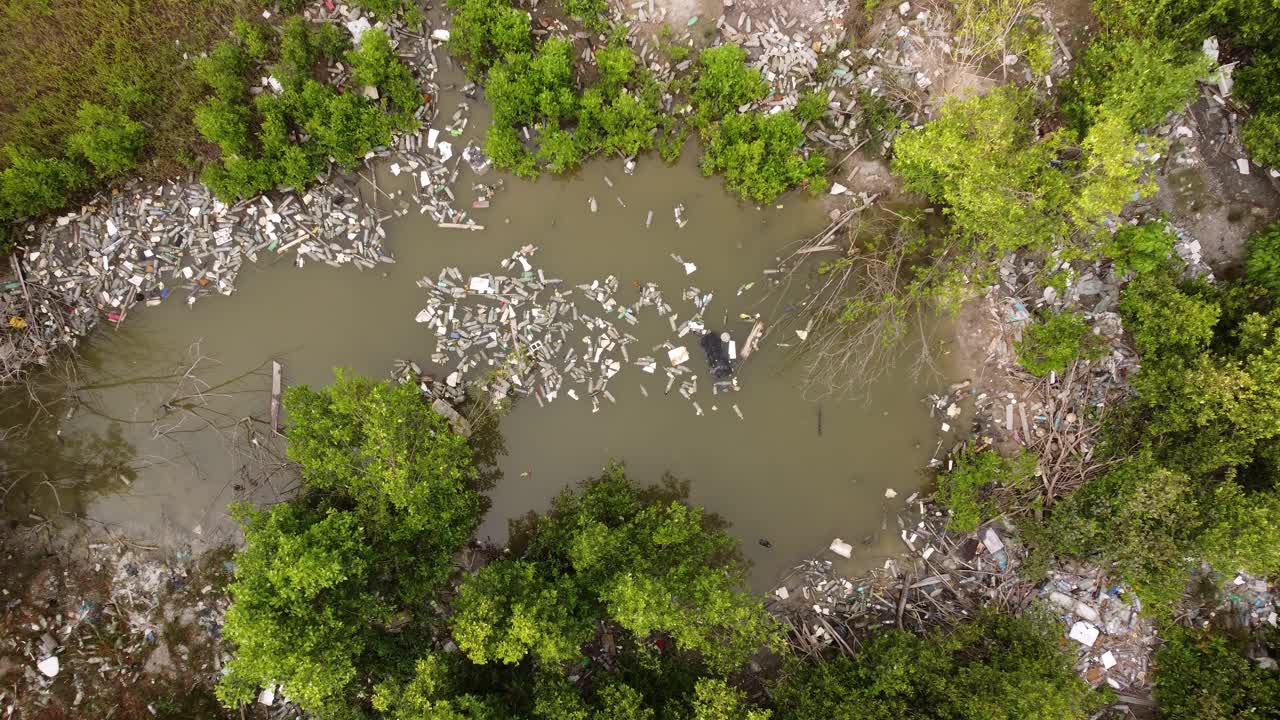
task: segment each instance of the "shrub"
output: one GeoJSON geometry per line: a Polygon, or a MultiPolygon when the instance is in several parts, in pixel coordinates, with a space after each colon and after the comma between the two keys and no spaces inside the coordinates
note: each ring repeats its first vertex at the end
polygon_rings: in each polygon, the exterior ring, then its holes
{"type": "Polygon", "coordinates": [[[68,148],[70,152],[84,157],[93,167],[97,175],[104,178],[120,175],[134,168],[143,149],[146,133],[142,125],[132,120],[121,111],[108,109],[92,103],[82,103],[77,116],[77,131],[68,138],[68,148]]]}
{"type": "Polygon", "coordinates": [[[936,630],[922,638],[900,630],[877,632],[852,659],[842,655],[830,661],[792,665],[773,689],[779,718],[790,720],[858,720],[864,718],[915,718],[921,720],[1057,720],[1087,717],[1105,703],[1104,695],[1092,691],[1073,671],[1074,658],[1058,642],[1060,631],[1056,622],[1033,614],[1017,617],[988,610],[948,631],[936,630]]]}
{"type": "Polygon", "coordinates": [[[1252,235],[1247,242],[1246,272],[1250,280],[1264,287],[1276,297],[1280,297],[1280,223],[1276,223],[1252,235]]]}
{"type": "Polygon", "coordinates": [[[781,639],[777,626],[755,597],[740,589],[746,570],[736,556],[736,542],[695,508],[653,490],[642,491],[627,480],[620,466],[611,466],[602,477],[584,483],[580,493],[566,491],[557,496],[548,515],[529,517],[513,528],[513,556],[491,563],[464,584],[451,623],[457,643],[473,662],[480,664],[495,660],[512,665],[529,656],[546,668],[580,656],[580,647],[605,617],[639,641],[656,633],[669,637],[677,650],[698,655],[714,672],[732,672],[764,646],[776,647],[781,639]]]}
{"type": "Polygon", "coordinates": [[[279,46],[279,61],[271,68],[272,74],[281,84],[286,91],[299,92],[305,81],[310,78],[310,71],[317,59],[318,51],[313,42],[313,37],[304,20],[299,15],[287,18],[283,25],[279,46]]]}
{"type": "Polygon", "coordinates": [[[215,161],[207,164],[200,178],[221,200],[230,202],[251,197],[268,190],[274,186],[272,169],[267,162],[257,159],[231,155],[220,161],[215,161]]]}
{"type": "Polygon", "coordinates": [[[355,0],[354,4],[363,9],[370,12],[379,19],[387,19],[410,5],[409,0],[355,0]]]}
{"type": "MultiPolygon", "coordinates": [[[[1280,717],[1280,680],[1274,671],[1262,668],[1247,658],[1230,638],[1217,633],[1173,626],[1162,632],[1165,643],[1155,656],[1153,680],[1159,715],[1162,720],[1243,720],[1247,718],[1280,717]]],[[[1272,656],[1280,649],[1272,648],[1272,656]]]]}
{"type": "Polygon", "coordinates": [[[1003,511],[994,494],[1001,489],[1028,490],[1039,460],[1034,453],[1023,453],[1011,459],[1003,457],[992,449],[974,451],[967,450],[956,456],[953,470],[939,476],[935,499],[950,511],[949,525],[952,530],[965,533],[974,531],[983,522],[1003,511]]]}
{"type": "Polygon", "coordinates": [[[1079,133],[1083,134],[1105,114],[1120,118],[1133,130],[1141,130],[1155,126],[1170,112],[1185,106],[1196,94],[1196,81],[1209,70],[1208,60],[1202,53],[1186,49],[1166,40],[1104,35],[1090,43],[1080,63],[1076,65],[1067,81],[1062,104],[1064,111],[1079,133]]]}
{"type": "Polygon", "coordinates": [[[359,48],[346,56],[352,66],[355,82],[376,87],[401,110],[410,113],[423,104],[421,89],[409,69],[396,55],[385,32],[379,29],[371,29],[362,35],[359,48]]]}
{"type": "Polygon", "coordinates": [[[244,526],[246,549],[236,554],[236,580],[227,588],[233,600],[222,633],[235,647],[235,653],[218,687],[218,698],[230,707],[254,701],[259,688],[279,682],[292,700],[310,712],[335,713],[347,705],[349,688],[359,675],[358,659],[367,647],[370,627],[388,608],[369,585],[374,562],[356,515],[334,510],[324,512],[309,510],[295,503],[282,503],[266,513],[241,509],[237,516],[244,526]]]}
{"type": "Polygon", "coordinates": [[[306,713],[321,717],[355,717],[371,680],[393,673],[429,643],[431,617],[426,606],[451,573],[454,554],[472,535],[484,506],[476,489],[477,473],[470,448],[422,398],[416,386],[376,383],[339,372],[334,384],[318,392],[301,385],[289,388],[284,401],[291,420],[287,455],[300,465],[304,492],[298,499],[275,505],[270,511],[241,510],[238,514],[245,527],[246,548],[236,556],[237,569],[224,631],[235,652],[217,691],[228,705],[251,701],[259,687],[277,683],[306,713]]]}
{"type": "Polygon", "coordinates": [[[827,109],[827,95],[820,91],[814,91],[805,94],[799,98],[793,112],[796,118],[804,123],[816,122],[824,117],[827,109]]]}
{"type": "Polygon", "coordinates": [[[224,156],[243,155],[249,153],[252,147],[250,132],[251,113],[247,106],[236,100],[229,100],[220,96],[212,98],[196,110],[194,121],[202,136],[220,147],[224,156]]]}
{"type": "Polygon", "coordinates": [[[1025,369],[1037,376],[1045,376],[1054,371],[1061,372],[1078,359],[1095,360],[1105,352],[1105,345],[1091,330],[1080,314],[1063,311],[1046,313],[1025,328],[1022,339],[1017,345],[1019,361],[1025,369]]]}
{"type": "Polygon", "coordinates": [[[607,18],[608,4],[607,0],[563,0],[563,6],[566,13],[571,16],[580,19],[587,27],[597,30],[603,30],[607,25],[607,18]]]}
{"type": "Polygon", "coordinates": [[[1070,130],[1061,129],[1039,138],[1035,132],[1034,98],[1026,91],[1006,86],[978,98],[947,99],[938,118],[917,130],[907,131],[898,136],[892,168],[908,188],[943,204],[958,236],[958,251],[979,278],[990,272],[992,257],[1023,249],[1049,250],[1075,240],[1087,245],[1103,218],[1118,211],[1137,193],[1149,192],[1153,186],[1139,181],[1143,166],[1135,148],[1140,140],[1116,116],[1097,122],[1078,145],[1070,130]]]}
{"type": "Polygon", "coordinates": [[[263,61],[271,54],[273,39],[270,29],[238,16],[234,19],[232,29],[233,33],[240,41],[248,58],[257,61],[263,61]]]}
{"type": "Polygon", "coordinates": [[[42,158],[29,149],[9,147],[4,149],[9,159],[9,166],[0,171],[0,221],[7,221],[40,213],[63,206],[71,193],[86,186],[89,181],[89,174],[79,165],[62,159],[42,158]]]}
{"type": "Polygon", "coordinates": [[[1142,274],[1152,273],[1168,265],[1177,238],[1162,222],[1148,222],[1138,225],[1121,225],[1110,241],[1104,244],[1103,249],[1104,254],[1113,260],[1115,271],[1120,274],[1131,272],[1142,274]]]}
{"type": "Polygon", "coordinates": [[[816,194],[825,189],[826,159],[818,154],[805,158],[798,153],[804,139],[803,128],[790,113],[784,112],[767,115],[757,112],[730,115],[720,122],[707,127],[703,133],[705,149],[701,164],[704,175],[724,174],[726,186],[746,199],[767,203],[793,186],[803,186],[816,194]]]}
{"type": "Polygon", "coordinates": [[[508,170],[519,176],[536,178],[539,173],[537,162],[534,156],[525,146],[516,130],[512,127],[493,124],[487,129],[485,151],[497,167],[508,170]]]}
{"type": "Polygon", "coordinates": [[[468,75],[475,80],[483,80],[491,67],[509,55],[519,53],[530,53],[533,48],[529,13],[513,8],[507,0],[449,0],[448,5],[453,12],[449,51],[465,62],[468,75]]]}
{"type": "Polygon", "coordinates": [[[1275,419],[1280,402],[1280,314],[1270,310],[1271,300],[1254,286],[1234,285],[1215,287],[1199,281],[1178,285],[1171,270],[1138,276],[1123,291],[1120,310],[1141,357],[1141,368],[1130,382],[1135,395],[1108,418],[1103,428],[1110,469],[1055,506],[1036,543],[1058,554],[1072,556],[1095,555],[1118,570],[1156,613],[1168,613],[1186,589],[1188,563],[1203,560],[1224,574],[1240,570],[1267,576],[1280,570],[1280,489],[1274,469],[1280,435],[1275,419]]]}
{"type": "Polygon", "coordinates": [[[1274,168],[1280,168],[1280,100],[1276,100],[1274,107],[1270,106],[1260,110],[1246,121],[1241,132],[1241,138],[1252,159],[1258,164],[1274,168]]]}
{"type": "Polygon", "coordinates": [[[737,111],[738,107],[762,99],[768,91],[768,86],[757,69],[748,68],[746,64],[747,53],[737,45],[727,44],[703,50],[699,57],[698,76],[693,88],[692,101],[696,112],[695,121],[704,126],[737,111]]]}
{"type": "Polygon", "coordinates": [[[248,93],[246,76],[250,69],[250,60],[243,50],[231,42],[221,42],[207,56],[196,61],[195,68],[197,78],[213,89],[216,96],[227,103],[240,99],[248,93]]]}

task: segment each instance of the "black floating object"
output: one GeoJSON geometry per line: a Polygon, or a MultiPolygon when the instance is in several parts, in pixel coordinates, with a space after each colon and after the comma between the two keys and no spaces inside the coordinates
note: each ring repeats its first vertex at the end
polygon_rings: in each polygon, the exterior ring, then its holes
{"type": "Polygon", "coordinates": [[[718,333],[708,331],[701,337],[700,344],[706,355],[709,368],[711,373],[716,379],[723,380],[732,376],[734,372],[727,350],[727,346],[722,340],[718,333]]]}

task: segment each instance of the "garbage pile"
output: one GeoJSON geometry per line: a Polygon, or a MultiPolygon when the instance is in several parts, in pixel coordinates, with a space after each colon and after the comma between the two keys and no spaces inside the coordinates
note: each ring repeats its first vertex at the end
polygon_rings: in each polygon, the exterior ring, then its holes
{"type": "MultiPolygon", "coordinates": [[[[416,210],[446,227],[482,228],[456,207],[452,189],[464,160],[477,175],[485,174],[490,163],[477,146],[457,154],[447,138],[460,135],[469,123],[470,103],[462,102],[441,129],[432,126],[437,114],[436,55],[447,35],[416,33],[397,21],[372,23],[357,9],[343,4],[313,3],[303,11],[312,22],[332,22],[349,29],[354,38],[372,26],[384,28],[423,86],[428,101],[415,112],[422,131],[395,135],[392,147],[372,151],[354,178],[335,176],[303,193],[282,192],[228,205],[219,201],[197,181],[150,184],[136,179],[108,193],[100,193],[76,211],[24,228],[25,255],[0,290],[0,308],[8,330],[0,340],[0,382],[12,381],[33,364],[43,364],[60,347],[72,347],[100,321],[122,322],[137,305],[156,305],[178,292],[191,304],[211,294],[231,295],[242,263],[292,253],[299,268],[307,261],[369,269],[394,260],[383,247],[383,221],[416,210]],[[376,169],[385,165],[393,175],[412,174],[412,188],[389,191],[378,186],[376,169]],[[367,181],[373,192],[373,204],[362,201],[355,179],[367,181]],[[396,203],[389,213],[380,213],[378,205],[386,200],[396,203]]],[[[340,84],[349,79],[350,69],[338,64],[327,69],[331,80],[340,84]]]]}
{"type": "Polygon", "coordinates": [[[84,560],[69,560],[69,553],[41,558],[32,578],[10,577],[3,589],[3,631],[0,635],[0,657],[22,660],[25,666],[7,674],[6,688],[0,690],[0,716],[32,717],[45,708],[73,714],[85,701],[128,696],[129,688],[149,685],[152,678],[181,675],[186,679],[203,678],[211,683],[219,677],[221,660],[216,648],[229,600],[222,589],[230,570],[214,558],[198,563],[187,550],[166,561],[147,559],[122,544],[90,544],[84,560]]]}
{"type": "MultiPolygon", "coordinates": [[[[644,374],[666,376],[664,394],[676,389],[700,416],[705,411],[693,397],[698,392],[699,374],[691,369],[689,344],[701,344],[709,334],[717,344],[710,385],[713,395],[739,388],[733,371],[739,348],[729,333],[709,329],[705,314],[715,295],[689,286],[680,297],[693,307],[682,320],[656,283],[643,284],[635,301],[628,304],[618,298],[619,282],[615,275],[571,287],[531,261],[538,249],[527,244],[499,263],[499,272],[465,276],[458,268],[444,267],[435,278],[425,277],[417,282],[428,294],[427,304],[414,318],[432,331],[437,342],[430,361],[451,368],[437,394],[456,401],[472,378],[496,404],[512,396],[533,397],[540,406],[565,396],[572,400],[590,400],[593,412],[598,412],[602,401],[617,402],[609,387],[626,366],[635,366],[644,374]],[[649,349],[635,349],[639,339],[628,330],[639,324],[648,310],[666,322],[672,337],[649,349]]],[[[675,258],[691,274],[697,266],[675,258]]],[[[647,398],[649,391],[642,382],[639,389],[647,398]]],[[[734,403],[733,410],[741,418],[741,411],[734,403]]],[[[439,386],[432,377],[425,384],[439,386]]]]}
{"type": "MultiPolygon", "coordinates": [[[[1076,668],[1094,686],[1105,684],[1122,693],[1119,700],[1144,705],[1151,657],[1158,642],[1152,622],[1141,614],[1142,604],[1131,588],[1110,578],[1097,566],[1070,564],[1057,569],[1041,584],[1029,582],[1018,575],[1027,554],[1014,527],[1001,517],[969,533],[949,531],[944,510],[913,493],[895,519],[905,551],[885,560],[882,566],[857,577],[843,577],[834,570],[834,557],[852,558],[855,546],[837,537],[829,547],[830,556],[807,560],[785,575],[766,601],[771,611],[788,625],[792,643],[803,653],[835,648],[852,654],[861,638],[884,628],[897,627],[919,632],[962,620],[987,605],[1016,613],[1037,605],[1050,611],[1061,623],[1064,640],[1072,640],[1078,656],[1076,668]]],[[[1251,614],[1273,618],[1270,594],[1261,603],[1250,602],[1251,614]]]]}
{"type": "Polygon", "coordinates": [[[1142,603],[1130,586],[1110,580],[1097,566],[1070,563],[1049,573],[1049,579],[1038,588],[1038,596],[1049,603],[1065,626],[1077,652],[1076,670],[1094,687],[1105,684],[1117,691],[1134,691],[1142,694],[1149,685],[1150,658],[1159,642],[1152,621],[1141,614],[1142,603]]]}
{"type": "MultiPolygon", "coordinates": [[[[1217,606],[1201,608],[1193,620],[1203,624],[1212,623],[1232,629],[1244,630],[1255,636],[1259,635],[1264,628],[1277,626],[1280,622],[1280,594],[1265,578],[1240,572],[1221,585],[1217,606]]],[[[1205,565],[1200,568],[1201,576],[1212,582],[1218,583],[1221,579],[1214,575],[1209,566],[1205,565]]]]}
{"type": "MultiPolygon", "coordinates": [[[[790,626],[792,638],[804,651],[831,646],[851,648],[862,635],[887,627],[901,627],[917,631],[962,619],[984,605],[1023,608],[1031,598],[1032,588],[1015,573],[1025,554],[1012,529],[998,521],[969,534],[954,533],[946,528],[946,517],[940,508],[912,493],[896,517],[897,531],[907,551],[884,561],[883,566],[853,579],[837,575],[832,558],[819,558],[806,561],[784,577],[766,604],[790,626]]],[[[828,550],[835,556],[852,558],[854,546],[836,537],[828,550]]]]}
{"type": "Polygon", "coordinates": [[[12,327],[18,327],[12,318],[20,317],[23,334],[8,334],[0,351],[7,377],[18,372],[16,361],[39,360],[60,345],[72,346],[101,320],[121,323],[137,305],[156,305],[178,292],[189,305],[208,295],[231,295],[242,262],[294,252],[299,267],[308,259],[334,266],[350,265],[367,270],[394,260],[381,247],[385,233],[373,212],[361,203],[354,189],[341,183],[322,185],[300,195],[291,193],[274,200],[267,195],[229,206],[216,199],[202,183],[150,185],[136,180],[109,194],[100,194],[90,204],[38,226],[29,226],[20,274],[5,286],[2,301],[12,327]]]}

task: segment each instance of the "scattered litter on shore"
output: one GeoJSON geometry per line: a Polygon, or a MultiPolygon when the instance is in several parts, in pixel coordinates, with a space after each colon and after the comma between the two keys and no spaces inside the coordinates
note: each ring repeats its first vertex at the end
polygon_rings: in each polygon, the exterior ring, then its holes
{"type": "MultiPolygon", "coordinates": [[[[1018,613],[1037,606],[1052,614],[1061,624],[1063,641],[1073,638],[1079,672],[1094,686],[1106,685],[1118,691],[1121,702],[1148,704],[1150,658],[1158,642],[1152,622],[1141,614],[1141,604],[1132,588],[1111,579],[1098,567],[1067,565],[1051,573],[1043,582],[1029,582],[1018,574],[1027,554],[1015,528],[1000,518],[971,533],[956,533],[947,528],[947,515],[937,506],[913,493],[896,515],[896,532],[905,550],[885,560],[884,565],[858,577],[842,577],[835,568],[834,557],[850,558],[857,553],[852,545],[836,537],[825,556],[804,561],[782,578],[765,603],[787,625],[793,649],[808,656],[832,650],[853,654],[861,642],[875,632],[894,627],[919,632],[963,620],[985,606],[1018,613]]],[[[887,521],[881,531],[891,532],[893,521],[887,521]]]]}

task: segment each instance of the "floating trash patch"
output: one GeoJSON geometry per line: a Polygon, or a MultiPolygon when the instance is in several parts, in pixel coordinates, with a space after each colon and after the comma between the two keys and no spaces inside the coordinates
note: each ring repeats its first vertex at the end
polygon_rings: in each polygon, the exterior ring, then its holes
{"type": "MultiPolygon", "coordinates": [[[[739,390],[736,368],[762,336],[763,323],[748,315],[739,318],[753,324],[748,343],[741,348],[728,330],[710,328],[705,315],[715,295],[692,286],[681,291],[680,300],[691,308],[677,312],[656,283],[640,285],[638,298],[628,304],[618,299],[619,281],[614,275],[573,286],[532,263],[538,248],[527,244],[500,262],[500,272],[467,276],[455,267],[444,267],[435,278],[425,277],[417,282],[430,296],[414,319],[432,330],[437,341],[431,362],[451,368],[442,383],[422,374],[416,366],[402,363],[396,375],[419,381],[426,393],[457,400],[469,382],[477,383],[496,404],[513,397],[533,397],[541,406],[564,397],[591,402],[593,412],[599,412],[602,402],[617,402],[610,388],[627,367],[642,375],[665,376],[664,395],[677,391],[702,416],[705,408],[694,398],[699,391],[699,373],[693,369],[693,354],[699,346],[706,356],[708,380],[701,383],[714,396],[739,390]],[[654,316],[665,321],[669,338],[651,347],[636,349],[640,341],[629,329],[654,316]]],[[[696,272],[696,264],[671,256],[686,275],[696,272]]],[[[638,388],[648,398],[649,390],[642,379],[638,388]]],[[[735,403],[731,410],[741,419],[744,415],[735,403]]],[[[710,410],[719,410],[713,399],[710,410]]]]}

